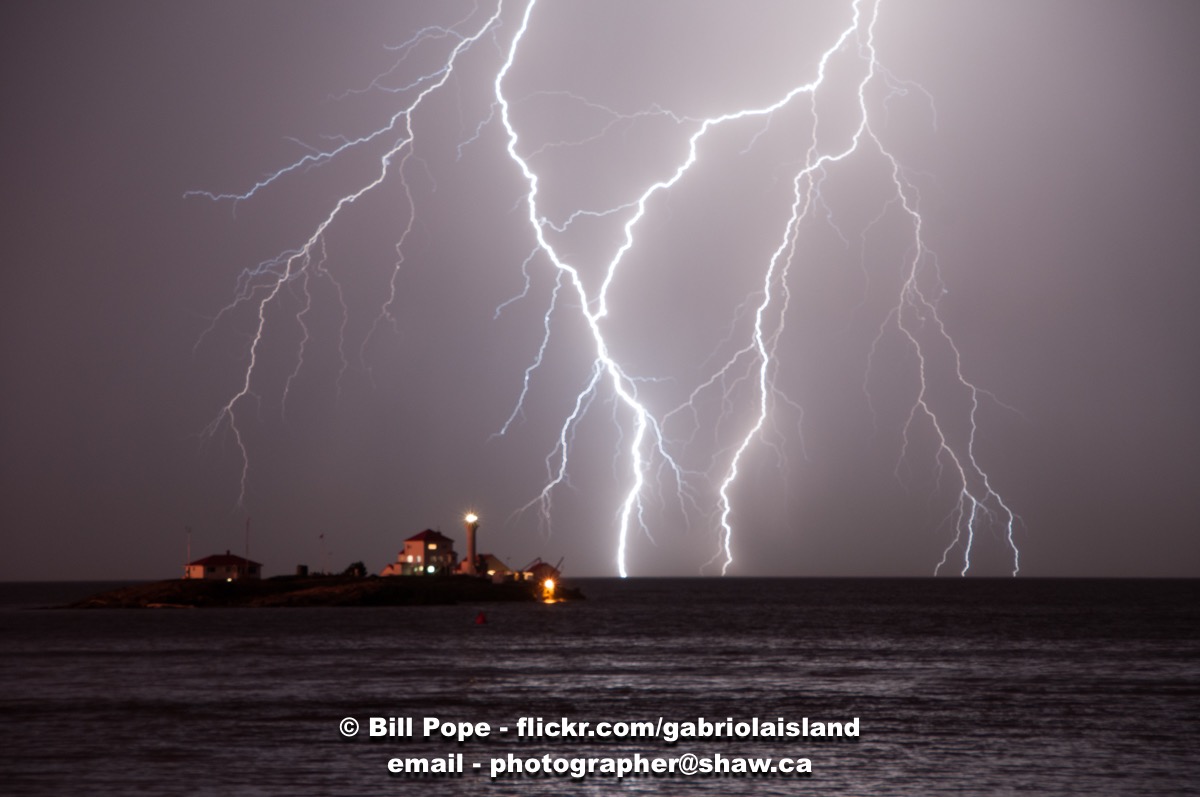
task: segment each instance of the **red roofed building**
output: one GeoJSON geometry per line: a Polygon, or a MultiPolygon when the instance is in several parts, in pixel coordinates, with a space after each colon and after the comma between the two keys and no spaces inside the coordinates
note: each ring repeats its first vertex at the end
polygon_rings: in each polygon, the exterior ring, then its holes
{"type": "Polygon", "coordinates": [[[560,572],[558,568],[538,558],[524,568],[523,573],[525,579],[534,581],[536,583],[543,583],[547,578],[556,581],[560,578],[560,572]]]}
{"type": "Polygon", "coordinates": [[[213,555],[188,563],[185,567],[184,579],[190,579],[230,580],[243,579],[261,579],[262,564],[231,554],[228,550],[223,554],[213,555]]]}
{"type": "Polygon", "coordinates": [[[381,573],[382,576],[402,575],[429,575],[453,572],[458,563],[453,540],[434,530],[428,529],[405,540],[404,549],[397,555],[397,561],[388,564],[381,573]]]}

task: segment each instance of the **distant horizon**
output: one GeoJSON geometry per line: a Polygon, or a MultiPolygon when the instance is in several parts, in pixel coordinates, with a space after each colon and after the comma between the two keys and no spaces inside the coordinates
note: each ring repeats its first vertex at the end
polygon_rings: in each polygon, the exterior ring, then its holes
{"type": "MultiPolygon", "coordinates": [[[[1123,575],[1115,576],[1087,575],[1061,576],[974,576],[962,577],[940,576],[900,576],[892,575],[882,576],[860,575],[843,576],[829,575],[758,576],[682,575],[633,575],[624,577],[613,575],[606,576],[600,575],[575,576],[565,573],[561,578],[568,582],[576,579],[625,581],[646,580],[694,580],[717,581],[760,580],[784,580],[795,579],[836,581],[841,580],[1014,581],[1054,581],[1107,580],[1136,581],[1145,580],[1200,581],[1200,576],[1172,576],[1168,575],[1138,576],[1123,575]]],[[[171,577],[157,578],[107,578],[54,579],[0,579],[0,584],[78,584],[101,583],[149,583],[176,579],[171,577]]],[[[449,574],[445,576],[381,576],[376,573],[369,573],[363,578],[423,578],[458,577],[462,574],[449,574]]],[[[338,577],[343,574],[339,573],[310,573],[308,577],[338,577]]],[[[264,579],[284,577],[298,577],[293,574],[281,573],[263,576],[264,579]]]]}

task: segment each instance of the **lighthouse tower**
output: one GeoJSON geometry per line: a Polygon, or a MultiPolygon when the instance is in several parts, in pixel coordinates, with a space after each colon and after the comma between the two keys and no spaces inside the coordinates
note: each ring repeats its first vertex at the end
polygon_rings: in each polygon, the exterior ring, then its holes
{"type": "Polygon", "coordinates": [[[477,550],[476,547],[476,533],[479,526],[479,518],[473,513],[468,513],[464,519],[467,536],[467,547],[465,567],[461,571],[470,575],[476,575],[477,550]]]}

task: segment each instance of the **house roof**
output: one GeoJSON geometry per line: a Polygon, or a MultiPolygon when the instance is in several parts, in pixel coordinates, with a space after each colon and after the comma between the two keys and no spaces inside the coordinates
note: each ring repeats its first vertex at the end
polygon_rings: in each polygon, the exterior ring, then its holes
{"type": "Polygon", "coordinates": [[[524,571],[533,573],[535,578],[541,579],[547,577],[558,578],[560,574],[558,568],[538,558],[524,567],[524,571]]]}
{"type": "Polygon", "coordinates": [[[447,542],[452,544],[453,540],[443,535],[439,532],[430,529],[426,529],[418,534],[414,535],[405,541],[418,541],[427,543],[432,542],[436,543],[447,542]]]}
{"type": "Polygon", "coordinates": [[[490,553],[480,554],[485,569],[494,571],[498,573],[508,573],[512,571],[503,561],[493,554],[490,553]]]}
{"type": "Polygon", "coordinates": [[[247,564],[259,567],[262,567],[261,563],[235,555],[231,555],[228,550],[223,554],[212,555],[190,562],[187,566],[224,567],[242,567],[247,564]]]}

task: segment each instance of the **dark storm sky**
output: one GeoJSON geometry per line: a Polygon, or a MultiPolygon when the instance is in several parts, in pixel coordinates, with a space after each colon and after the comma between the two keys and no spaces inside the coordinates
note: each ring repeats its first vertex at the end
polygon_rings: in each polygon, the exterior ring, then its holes
{"type": "MultiPolygon", "coordinates": [[[[533,248],[520,177],[491,106],[493,79],[524,6],[517,2],[413,119],[418,140],[405,170],[415,210],[396,179],[361,200],[328,233],[323,266],[342,289],[346,320],[332,281],[313,278],[304,365],[296,372],[303,286],[291,282],[271,308],[250,396],[236,406],[250,461],[245,503],[237,506],[242,460],[227,424],[207,439],[202,432],[240,387],[255,319],[248,304],[223,315],[244,270],[303,243],[337,198],[374,177],[381,152],[368,149],[288,177],[237,206],[183,195],[190,190],[237,192],[312,151],[379,128],[405,99],[370,84],[398,62],[381,87],[401,86],[445,56],[445,37],[402,56],[393,49],[428,24],[477,26],[493,6],[464,3],[14,2],[0,7],[4,250],[0,350],[3,380],[0,579],[156,578],[178,575],[190,525],[193,556],[242,547],[245,517],[252,517],[252,553],[272,574],[361,560],[378,572],[411,533],[437,526],[462,541],[459,519],[468,508],[482,515],[481,545],[520,566],[538,554],[576,575],[613,575],[616,515],[627,473],[628,419],[602,389],[575,435],[569,484],[555,491],[552,531],[532,512],[513,515],[545,485],[547,457],[592,363],[585,334],[567,295],[552,320],[553,340],[518,421],[500,438],[538,344],[554,275],[544,259],[530,262],[530,296],[494,312],[523,289],[522,263],[533,248]],[[374,328],[395,271],[392,322],[374,328]]],[[[924,233],[945,285],[938,312],[962,353],[964,375],[995,396],[980,405],[975,451],[993,486],[1017,513],[1023,576],[1200,576],[1198,301],[1200,297],[1200,56],[1192,41],[1200,15],[1194,2],[894,2],[883,5],[875,45],[900,95],[871,95],[879,133],[920,191],[924,233]]],[[[928,430],[918,425],[903,463],[901,426],[913,398],[914,358],[893,338],[867,358],[912,237],[888,205],[885,163],[875,151],[826,176],[825,206],[804,228],[777,370],[779,385],[805,412],[781,403],[770,446],[752,446],[734,500],[734,575],[928,575],[951,539],[928,430]]],[[[815,75],[815,60],[849,18],[844,3],[542,3],[505,85],[527,154],[537,149],[544,210],[560,223],[574,209],[619,206],[674,167],[691,125],[615,118],[657,107],[695,118],[768,102],[815,75]]],[[[732,328],[782,232],[792,177],[806,149],[806,108],[714,135],[689,182],[655,201],[614,290],[613,344],[631,374],[668,380],[643,383],[647,400],[668,409],[694,388],[732,328]]],[[[694,575],[715,551],[711,482],[688,517],[668,491],[646,505],[653,539],[634,533],[629,562],[632,575],[694,575]]],[[[618,229],[612,222],[578,224],[559,241],[594,290],[618,229]]],[[[683,459],[701,468],[747,419],[743,394],[730,421],[706,426],[683,459]]],[[[973,574],[1007,574],[1004,543],[991,530],[979,542],[973,574]]],[[[847,105],[821,105],[831,136],[847,105]]]]}

